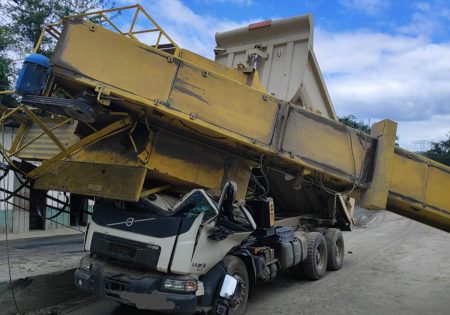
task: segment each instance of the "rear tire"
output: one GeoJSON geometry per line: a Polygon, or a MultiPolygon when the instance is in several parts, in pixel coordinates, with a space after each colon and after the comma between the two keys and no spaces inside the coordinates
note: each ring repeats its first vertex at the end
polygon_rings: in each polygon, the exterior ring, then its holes
{"type": "Polygon", "coordinates": [[[343,265],[344,261],[345,248],[344,241],[342,233],[339,229],[331,228],[326,231],[325,236],[326,241],[327,245],[328,257],[327,269],[334,271],[341,269],[343,265]]]}
{"type": "Polygon", "coordinates": [[[229,255],[224,258],[224,264],[228,274],[238,279],[238,285],[236,289],[235,295],[229,302],[229,315],[241,315],[245,314],[246,307],[248,299],[250,286],[249,283],[249,279],[247,269],[245,264],[239,257],[229,255]]]}
{"type": "Polygon", "coordinates": [[[326,272],[327,266],[327,245],[326,241],[324,237],[321,233],[316,232],[306,233],[307,245],[307,258],[300,265],[304,275],[307,279],[314,280],[318,280],[322,278],[326,272]]]}

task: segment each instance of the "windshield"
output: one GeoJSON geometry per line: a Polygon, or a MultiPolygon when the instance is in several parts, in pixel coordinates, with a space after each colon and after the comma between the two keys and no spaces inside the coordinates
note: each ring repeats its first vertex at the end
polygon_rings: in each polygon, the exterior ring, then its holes
{"type": "Polygon", "coordinates": [[[215,216],[218,212],[213,200],[202,190],[195,190],[190,193],[181,201],[175,206],[173,211],[179,216],[191,218],[195,218],[202,213],[204,213],[203,221],[206,221],[215,216]]]}

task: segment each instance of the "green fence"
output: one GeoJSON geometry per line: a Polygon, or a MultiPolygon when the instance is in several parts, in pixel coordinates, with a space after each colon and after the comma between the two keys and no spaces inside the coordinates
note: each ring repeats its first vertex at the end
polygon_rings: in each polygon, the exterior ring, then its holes
{"type": "Polygon", "coordinates": [[[12,232],[13,228],[13,210],[11,209],[6,209],[8,210],[1,209],[0,212],[0,233],[5,233],[6,226],[8,228],[8,232],[12,232]]]}

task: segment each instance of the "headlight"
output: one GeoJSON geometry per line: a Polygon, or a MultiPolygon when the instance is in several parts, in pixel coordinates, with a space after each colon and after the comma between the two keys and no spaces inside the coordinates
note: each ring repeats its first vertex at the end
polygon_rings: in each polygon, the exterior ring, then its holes
{"type": "Polygon", "coordinates": [[[165,279],[163,283],[163,288],[166,290],[172,291],[187,292],[191,293],[196,291],[197,289],[197,282],[194,280],[181,280],[169,279],[165,279]]]}
{"type": "Polygon", "coordinates": [[[87,258],[86,256],[81,259],[79,269],[87,273],[90,273],[91,271],[91,262],[88,257],[87,258]]]}

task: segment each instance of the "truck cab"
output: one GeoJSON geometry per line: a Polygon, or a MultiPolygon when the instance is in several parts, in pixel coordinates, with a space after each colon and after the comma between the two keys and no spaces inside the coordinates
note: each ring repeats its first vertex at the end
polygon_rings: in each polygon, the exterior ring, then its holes
{"type": "MultiPolygon", "coordinates": [[[[295,273],[306,266],[308,254],[308,240],[312,235],[319,239],[315,245],[313,280],[322,277],[327,267],[327,245],[322,234],[297,231],[290,227],[275,224],[273,203],[271,199],[257,201],[253,200],[236,202],[236,184],[229,182],[224,187],[219,197],[215,198],[202,189],[195,189],[186,194],[178,201],[168,194],[155,194],[136,202],[127,202],[108,199],[97,199],[93,217],[86,232],[85,249],[90,253],[83,258],[75,275],[75,285],[92,294],[139,308],[179,314],[191,314],[202,311],[218,314],[243,314],[250,293],[258,282],[272,281],[282,270],[290,270],[295,273]],[[256,223],[252,215],[263,218],[256,223]]],[[[343,260],[343,241],[339,252],[343,260]]]]}

